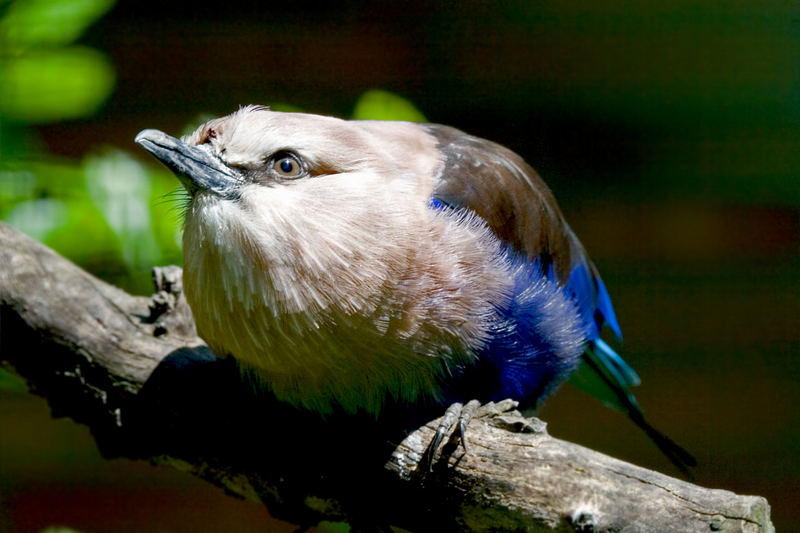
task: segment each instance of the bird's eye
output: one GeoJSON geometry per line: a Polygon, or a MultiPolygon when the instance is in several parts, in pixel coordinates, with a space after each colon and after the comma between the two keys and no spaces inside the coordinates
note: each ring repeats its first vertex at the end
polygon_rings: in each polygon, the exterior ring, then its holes
{"type": "Polygon", "coordinates": [[[272,169],[281,176],[286,177],[297,177],[301,175],[303,171],[302,167],[296,156],[289,154],[280,154],[273,158],[272,169]]]}

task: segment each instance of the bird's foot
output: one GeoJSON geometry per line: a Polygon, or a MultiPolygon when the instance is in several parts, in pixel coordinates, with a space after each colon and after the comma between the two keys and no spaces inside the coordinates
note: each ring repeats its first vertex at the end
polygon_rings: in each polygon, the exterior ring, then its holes
{"type": "Polygon", "coordinates": [[[466,437],[466,428],[475,412],[481,404],[478,400],[472,400],[464,404],[457,402],[450,405],[444,413],[423,459],[423,465],[427,465],[429,471],[433,471],[434,458],[445,436],[451,433],[453,426],[457,423],[458,427],[460,442],[466,454],[467,450],[466,437]]]}
{"type": "Polygon", "coordinates": [[[489,416],[516,409],[518,402],[511,400],[506,400],[496,403],[492,402],[482,405],[479,400],[471,400],[465,404],[454,403],[447,408],[426,451],[422,464],[426,466],[429,470],[433,470],[434,458],[446,435],[450,434],[457,423],[459,443],[464,448],[464,454],[469,452],[466,436],[467,426],[472,419],[489,416]]]}
{"type": "Polygon", "coordinates": [[[460,403],[454,403],[447,408],[437,429],[431,444],[434,453],[438,449],[445,435],[450,433],[451,429],[457,421],[458,427],[460,442],[464,449],[465,453],[468,452],[466,438],[466,428],[477,410],[481,405],[478,400],[471,400],[464,405],[460,403]]]}

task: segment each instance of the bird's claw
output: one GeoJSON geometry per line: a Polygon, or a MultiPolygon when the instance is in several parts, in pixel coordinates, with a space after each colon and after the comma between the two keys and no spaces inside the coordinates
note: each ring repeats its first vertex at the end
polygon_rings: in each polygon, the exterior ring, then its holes
{"type": "Polygon", "coordinates": [[[462,404],[457,402],[450,405],[446,410],[437,428],[433,438],[426,452],[424,463],[427,464],[429,471],[432,471],[434,462],[435,455],[446,435],[450,433],[452,427],[457,423],[460,444],[464,449],[464,454],[468,453],[466,434],[466,429],[470,421],[474,416],[481,404],[478,400],[471,400],[465,404],[462,404]]]}

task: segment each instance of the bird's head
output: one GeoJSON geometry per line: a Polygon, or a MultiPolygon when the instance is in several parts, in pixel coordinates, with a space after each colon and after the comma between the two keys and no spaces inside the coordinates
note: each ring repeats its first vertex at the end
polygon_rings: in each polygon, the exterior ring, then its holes
{"type": "Polygon", "coordinates": [[[438,156],[431,141],[409,124],[391,123],[390,127],[381,126],[386,123],[363,121],[354,122],[318,115],[275,112],[261,106],[247,106],[230,115],[212,120],[202,125],[190,135],[177,139],[157,130],[144,130],[137,135],[136,142],[160,160],[178,175],[190,196],[205,193],[231,199],[239,197],[245,189],[251,186],[263,187],[290,186],[300,181],[321,176],[344,175],[366,172],[392,178],[425,175],[438,163],[438,156]],[[414,158],[401,157],[400,154],[414,154],[414,158]]]}

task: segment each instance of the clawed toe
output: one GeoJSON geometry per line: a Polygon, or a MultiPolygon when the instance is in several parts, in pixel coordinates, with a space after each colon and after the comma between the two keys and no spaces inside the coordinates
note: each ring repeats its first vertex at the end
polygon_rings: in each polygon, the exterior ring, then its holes
{"type": "Polygon", "coordinates": [[[423,463],[428,466],[429,471],[433,470],[434,458],[436,453],[443,441],[445,436],[451,432],[451,428],[457,423],[460,442],[464,449],[465,454],[468,453],[466,434],[466,429],[470,421],[474,416],[481,404],[478,400],[471,400],[464,405],[460,403],[454,403],[447,408],[437,428],[433,438],[426,452],[423,463]]]}

